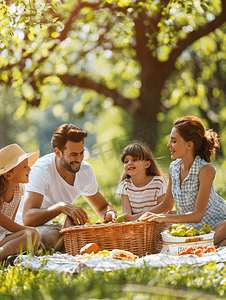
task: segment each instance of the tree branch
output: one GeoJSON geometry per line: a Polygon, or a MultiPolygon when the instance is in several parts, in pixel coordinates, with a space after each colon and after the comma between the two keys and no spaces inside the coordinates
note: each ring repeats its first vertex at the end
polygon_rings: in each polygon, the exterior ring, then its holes
{"type": "MultiPolygon", "coordinates": [[[[99,94],[101,94],[107,97],[111,97],[114,102],[114,105],[118,106],[124,109],[130,113],[133,113],[135,110],[135,105],[132,104],[136,104],[134,100],[123,97],[116,89],[112,89],[108,88],[105,84],[99,83],[93,80],[88,77],[81,77],[78,75],[73,75],[67,74],[65,75],[57,75],[57,77],[61,80],[64,85],[69,86],[82,88],[87,89],[91,89],[95,91],[99,94]]],[[[39,79],[41,82],[47,77],[49,77],[49,75],[41,74],[39,75],[39,79]]],[[[30,83],[33,88],[37,90],[37,88],[34,81],[30,83]]]]}
{"type": "MultiPolygon", "coordinates": [[[[81,0],[79,0],[77,4],[75,6],[71,13],[70,17],[69,18],[65,24],[64,28],[61,33],[56,42],[48,51],[51,52],[53,52],[57,45],[58,45],[59,41],[62,41],[66,39],[67,35],[67,34],[71,28],[71,26],[73,22],[76,15],[77,15],[81,8],[87,6],[86,3],[81,3],[81,0]]],[[[44,57],[43,57],[37,61],[38,66],[39,65],[43,63],[48,57],[48,56],[44,57]]],[[[32,76],[35,70],[32,72],[31,72],[30,76],[32,76]]]]}
{"type": "Polygon", "coordinates": [[[151,36],[152,34],[152,40],[155,46],[157,47],[158,42],[157,41],[157,37],[156,33],[157,33],[159,29],[157,25],[163,17],[162,14],[163,9],[166,8],[170,1],[171,0],[161,0],[160,3],[161,4],[160,9],[156,15],[152,17],[148,17],[147,19],[149,23],[149,32],[151,36]]]}
{"type": "Polygon", "coordinates": [[[173,50],[169,56],[169,58],[168,62],[171,62],[171,64],[174,64],[179,55],[189,46],[191,45],[197,40],[213,31],[217,28],[221,26],[226,20],[226,1],[222,0],[222,10],[221,14],[216,17],[213,21],[206,24],[200,27],[196,30],[192,32],[191,32],[187,35],[186,39],[180,39],[177,44],[177,47],[173,50]]]}

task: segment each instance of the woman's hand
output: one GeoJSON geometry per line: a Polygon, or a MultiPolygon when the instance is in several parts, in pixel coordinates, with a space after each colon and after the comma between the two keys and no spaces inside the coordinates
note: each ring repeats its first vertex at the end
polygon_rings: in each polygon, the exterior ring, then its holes
{"type": "Polygon", "coordinates": [[[153,215],[157,215],[155,214],[150,212],[146,212],[141,216],[140,216],[138,220],[141,221],[146,221],[153,215]]]}
{"type": "Polygon", "coordinates": [[[151,222],[153,221],[161,223],[161,222],[165,222],[166,216],[167,215],[163,213],[161,214],[155,214],[150,212],[146,212],[146,213],[142,215],[139,219],[139,221],[147,221],[151,222]]]}

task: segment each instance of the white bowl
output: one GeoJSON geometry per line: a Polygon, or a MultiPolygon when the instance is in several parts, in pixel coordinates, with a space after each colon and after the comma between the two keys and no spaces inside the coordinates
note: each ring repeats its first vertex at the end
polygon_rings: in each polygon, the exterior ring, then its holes
{"type": "Polygon", "coordinates": [[[180,237],[175,237],[170,235],[167,231],[162,231],[164,232],[161,232],[162,237],[162,241],[164,242],[171,243],[179,243],[192,242],[192,240],[197,241],[203,241],[210,240],[214,238],[214,231],[211,231],[210,233],[203,235],[192,236],[186,237],[188,236],[180,237]]]}

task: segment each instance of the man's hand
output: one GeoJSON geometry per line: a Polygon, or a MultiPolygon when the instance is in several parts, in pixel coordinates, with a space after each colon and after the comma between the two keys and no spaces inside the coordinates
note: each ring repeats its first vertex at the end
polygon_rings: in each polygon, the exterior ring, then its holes
{"type": "Polygon", "coordinates": [[[106,222],[115,221],[117,217],[116,213],[114,212],[116,211],[110,210],[106,212],[105,215],[104,219],[106,222]]]}
{"type": "Polygon", "coordinates": [[[75,225],[79,225],[80,223],[82,225],[86,223],[88,219],[88,216],[86,212],[81,207],[66,203],[62,202],[59,203],[61,213],[65,214],[73,219],[75,225]]]}
{"type": "Polygon", "coordinates": [[[83,196],[90,205],[95,211],[102,220],[106,220],[107,222],[112,221],[117,217],[116,209],[109,204],[99,191],[94,195],[90,196],[83,196]]]}
{"type": "Polygon", "coordinates": [[[71,225],[75,225],[73,219],[70,217],[68,216],[67,215],[63,224],[63,227],[61,228],[67,228],[73,226],[71,225]]]}

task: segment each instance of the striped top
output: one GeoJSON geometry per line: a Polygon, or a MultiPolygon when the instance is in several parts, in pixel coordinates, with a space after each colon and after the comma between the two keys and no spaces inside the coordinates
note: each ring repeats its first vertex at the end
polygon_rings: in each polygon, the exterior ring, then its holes
{"type": "MultiPolygon", "coordinates": [[[[9,218],[9,219],[13,219],[13,216],[15,219],[15,212],[18,207],[20,203],[21,198],[25,190],[25,188],[24,184],[18,184],[14,189],[14,196],[11,202],[4,202],[1,208],[0,209],[0,213],[5,216],[9,218]]],[[[12,233],[0,226],[0,241],[8,234],[12,233]]]]}
{"type": "MultiPolygon", "coordinates": [[[[198,193],[199,189],[199,182],[198,178],[201,168],[206,165],[211,164],[200,158],[201,157],[197,155],[190,169],[187,177],[183,181],[180,187],[180,168],[182,161],[181,159],[177,159],[170,164],[170,174],[172,181],[172,191],[173,197],[177,207],[178,213],[182,214],[194,211],[195,206],[198,193]]],[[[217,194],[214,190],[214,186],[212,185],[208,205],[204,217],[200,223],[189,223],[188,226],[191,226],[198,230],[202,228],[204,224],[209,224],[211,228],[218,223],[226,219],[226,201],[217,194]]]]}
{"type": "Polygon", "coordinates": [[[129,199],[133,214],[143,213],[147,211],[152,207],[157,205],[157,198],[162,195],[166,193],[167,185],[163,177],[158,176],[154,176],[152,180],[145,186],[141,187],[136,187],[133,183],[131,178],[126,179],[121,182],[118,187],[116,191],[117,194],[123,195],[127,195],[129,199]]]}

